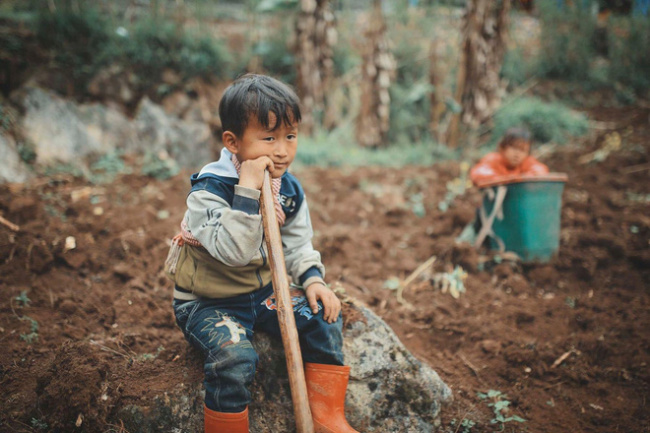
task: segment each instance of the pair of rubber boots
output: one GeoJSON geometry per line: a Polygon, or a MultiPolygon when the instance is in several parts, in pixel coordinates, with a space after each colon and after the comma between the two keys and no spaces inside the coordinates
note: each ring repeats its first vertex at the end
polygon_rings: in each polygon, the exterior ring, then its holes
{"type": "MultiPolygon", "coordinates": [[[[350,367],[320,364],[305,363],[305,376],[311,412],[314,424],[315,433],[359,433],[348,424],[345,417],[344,410],[345,397],[349,376],[350,367]]],[[[226,413],[216,412],[205,407],[205,433],[249,433],[248,408],[239,413],[226,413]]]]}

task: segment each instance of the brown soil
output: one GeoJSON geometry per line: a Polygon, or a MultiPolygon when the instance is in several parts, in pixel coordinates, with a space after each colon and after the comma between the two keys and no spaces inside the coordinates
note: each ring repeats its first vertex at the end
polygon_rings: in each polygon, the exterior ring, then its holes
{"type": "MultiPolygon", "coordinates": [[[[480,399],[476,392],[501,391],[510,404],[504,416],[516,415],[526,420],[505,422],[505,431],[558,432],[649,432],[648,410],[650,346],[650,186],[649,179],[650,109],[611,109],[592,114],[598,121],[613,122],[613,130],[600,132],[581,146],[565,148],[544,159],[554,170],[570,174],[565,191],[560,256],[547,265],[529,265],[486,258],[467,246],[454,244],[454,239],[472,218],[480,196],[474,189],[456,200],[446,213],[437,209],[446,192],[446,182],[458,177],[458,163],[396,169],[374,168],[329,170],[311,169],[298,173],[309,196],[316,236],[314,241],[328,268],[327,280],[381,315],[416,356],[431,365],[454,391],[455,401],[443,410],[442,432],[470,432],[460,424],[463,419],[477,423],[470,431],[499,431],[489,399],[480,399]],[[451,270],[458,264],[469,272],[465,291],[456,299],[431,284],[431,273],[451,270]],[[615,131],[623,137],[623,147],[602,162],[580,165],[577,158],[602,146],[606,134],[615,131]],[[405,305],[398,303],[395,291],[383,287],[393,277],[404,279],[431,256],[437,256],[434,266],[404,291],[405,305]],[[412,209],[420,193],[427,215],[419,218],[412,209]]],[[[161,270],[168,244],[182,215],[187,185],[186,174],[164,182],[125,174],[110,185],[94,186],[69,177],[41,179],[26,185],[0,186],[0,213],[21,228],[17,233],[0,223],[0,431],[39,431],[44,421],[51,431],[69,431],[71,423],[80,422],[84,431],[103,431],[120,424],[114,415],[117,408],[168,390],[165,372],[187,359],[187,345],[173,323],[170,307],[170,285],[161,270]],[[66,237],[73,236],[77,247],[66,250],[66,237]]]]}

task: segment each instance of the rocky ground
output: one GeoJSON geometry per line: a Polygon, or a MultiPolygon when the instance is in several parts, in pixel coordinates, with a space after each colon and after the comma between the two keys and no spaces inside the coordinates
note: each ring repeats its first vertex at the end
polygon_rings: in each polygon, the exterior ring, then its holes
{"type": "MultiPolygon", "coordinates": [[[[435,369],[453,391],[455,401],[443,410],[441,432],[527,431],[542,432],[647,432],[650,428],[647,405],[649,384],[650,327],[650,185],[649,181],[650,109],[603,109],[590,114],[601,126],[588,140],[541,157],[555,171],[570,174],[565,190],[559,257],[544,265],[526,265],[479,253],[453,240],[473,217],[480,196],[474,189],[455,199],[444,213],[438,208],[460,171],[458,163],[448,162],[429,167],[334,169],[304,169],[297,173],[309,196],[316,236],[313,242],[322,252],[328,271],[326,279],[344,299],[353,298],[384,318],[414,355],[435,369]],[[440,289],[440,276],[460,265],[468,274],[458,299],[440,289]],[[404,302],[398,302],[395,286],[434,255],[437,259],[403,292],[404,302]]],[[[197,363],[173,321],[170,306],[171,288],[161,269],[171,238],[184,211],[188,172],[162,182],[138,175],[122,175],[110,184],[93,185],[67,174],[0,186],[0,214],[20,229],[0,223],[0,402],[0,431],[122,431],[119,408],[169,390],[170,371],[197,363]]],[[[346,314],[347,325],[356,319],[346,314]]]]}

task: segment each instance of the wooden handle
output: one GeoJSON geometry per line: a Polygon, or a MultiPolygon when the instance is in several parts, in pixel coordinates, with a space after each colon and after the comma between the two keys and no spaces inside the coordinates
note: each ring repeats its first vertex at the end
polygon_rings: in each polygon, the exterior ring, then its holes
{"type": "Polygon", "coordinates": [[[296,428],[298,433],[314,433],[314,428],[308,398],[301,353],[289,288],[289,281],[285,263],[279,227],[275,211],[274,199],[271,188],[271,180],[269,172],[265,171],[261,195],[261,204],[263,225],[265,236],[265,241],[268,248],[273,287],[276,300],[278,318],[286,359],[292,399],[296,421],[296,428]]]}

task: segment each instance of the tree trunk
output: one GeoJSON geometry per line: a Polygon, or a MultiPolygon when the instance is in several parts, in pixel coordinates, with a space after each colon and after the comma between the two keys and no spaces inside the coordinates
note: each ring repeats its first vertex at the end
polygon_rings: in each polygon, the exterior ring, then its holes
{"type": "Polygon", "coordinates": [[[303,109],[302,131],[309,135],[313,134],[316,122],[315,118],[323,111],[333,73],[333,47],[336,43],[337,35],[333,13],[329,9],[329,0],[300,0],[300,11],[296,25],[297,86],[303,109]]]}
{"type": "Polygon", "coordinates": [[[439,142],[444,138],[441,135],[441,120],[446,108],[445,103],[445,99],[448,95],[444,85],[444,78],[446,75],[446,69],[442,64],[441,59],[443,56],[444,45],[442,39],[437,39],[431,43],[429,54],[429,82],[433,89],[430,95],[430,109],[431,111],[429,129],[432,136],[439,142]]]}
{"type": "Polygon", "coordinates": [[[393,56],[389,48],[389,43],[386,33],[386,25],[381,8],[381,1],[375,0],[369,23],[365,32],[366,42],[362,58],[361,106],[356,125],[356,141],[363,146],[372,147],[378,147],[384,145],[389,126],[390,114],[390,99],[389,88],[395,72],[396,64],[393,56]]]}
{"type": "MultiPolygon", "coordinates": [[[[462,28],[463,41],[457,76],[456,101],[460,102],[462,109],[460,117],[463,123],[473,128],[477,127],[491,116],[499,105],[504,90],[504,86],[499,76],[506,48],[509,22],[510,0],[491,1],[487,0],[470,0],[466,10],[462,28]]],[[[454,116],[448,132],[448,146],[457,147],[460,126],[458,116],[454,116]]]]}

